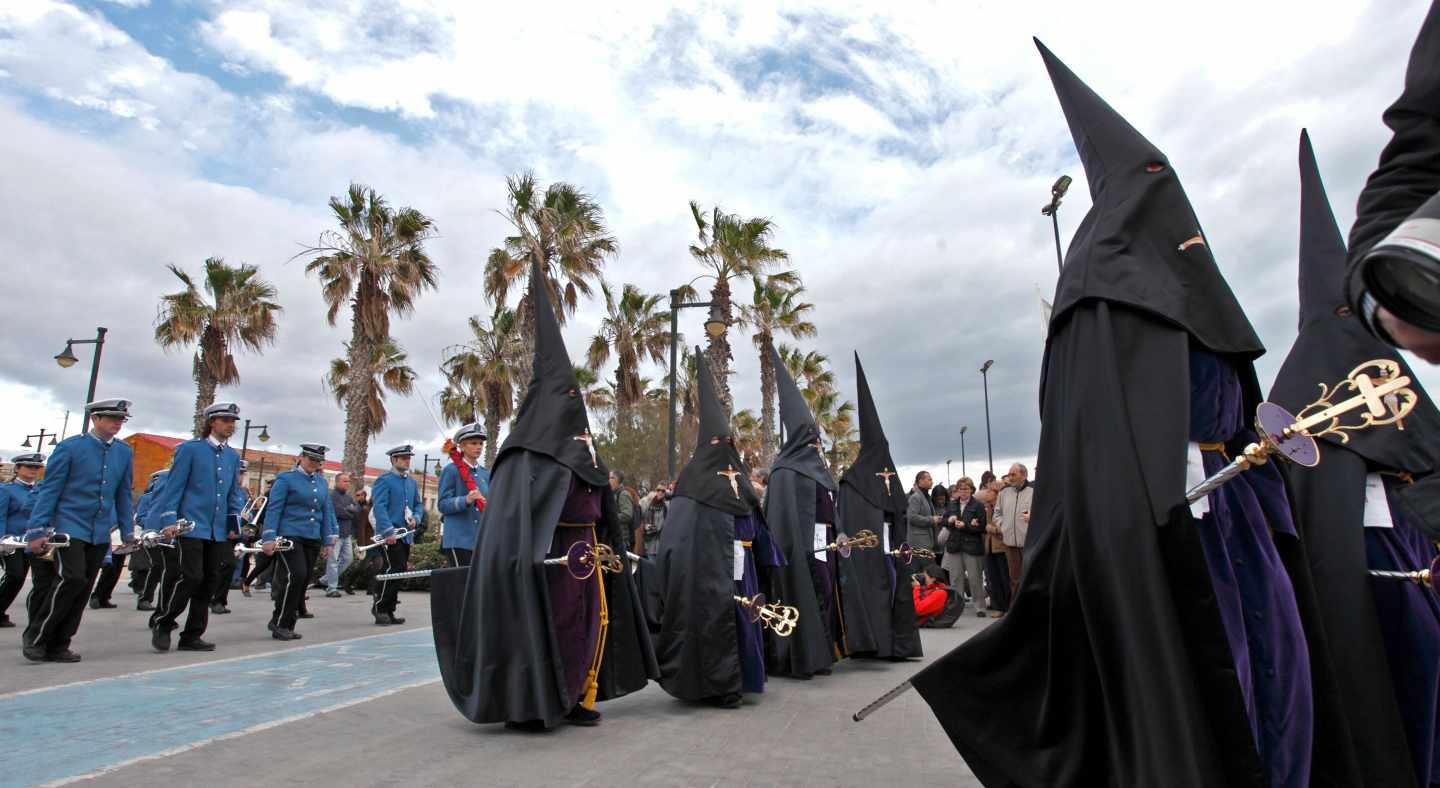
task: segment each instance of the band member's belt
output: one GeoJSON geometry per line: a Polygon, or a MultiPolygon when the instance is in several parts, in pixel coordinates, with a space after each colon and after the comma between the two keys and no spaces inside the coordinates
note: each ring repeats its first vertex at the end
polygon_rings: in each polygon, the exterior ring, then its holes
{"type": "Polygon", "coordinates": [[[559,521],[557,524],[558,527],[575,527],[592,528],[596,527],[596,523],[592,521],[592,522],[577,523],[573,522],[559,521]]]}

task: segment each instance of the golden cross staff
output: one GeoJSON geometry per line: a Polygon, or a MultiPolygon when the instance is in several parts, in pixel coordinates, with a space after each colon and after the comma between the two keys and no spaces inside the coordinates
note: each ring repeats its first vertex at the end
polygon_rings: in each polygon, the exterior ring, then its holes
{"type": "MultiPolygon", "coordinates": [[[[1333,436],[1342,443],[1348,443],[1351,433],[1368,427],[1392,424],[1403,430],[1402,421],[1418,404],[1418,396],[1408,387],[1412,381],[1404,375],[1398,361],[1381,359],[1368,361],[1356,367],[1332,388],[1322,383],[1320,397],[1301,410],[1297,417],[1275,403],[1262,402],[1256,410],[1256,429],[1260,439],[1245,448],[1242,454],[1220,471],[1186,492],[1187,503],[1193,503],[1250,468],[1265,464],[1274,455],[1306,467],[1314,467],[1321,459],[1315,438],[1333,436]],[[1341,416],[1362,410],[1359,420],[1350,424],[1344,423],[1341,416]],[[1355,395],[1336,403],[1337,396],[1353,391],[1355,395]]],[[[912,688],[912,681],[906,680],[853,715],[853,721],[859,722],[912,688]]],[[[1381,576],[1428,583],[1431,571],[1423,570],[1419,572],[1387,572],[1381,576]]]]}

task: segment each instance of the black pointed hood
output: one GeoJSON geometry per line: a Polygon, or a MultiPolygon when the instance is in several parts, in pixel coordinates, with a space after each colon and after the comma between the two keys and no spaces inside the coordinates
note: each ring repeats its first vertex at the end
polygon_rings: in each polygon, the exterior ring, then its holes
{"type": "Polygon", "coordinates": [[[841,483],[852,485],[867,502],[883,511],[903,513],[907,507],[904,481],[898,477],[896,467],[857,352],[855,362],[857,381],[857,405],[860,439],[860,450],[855,462],[842,476],[841,483]]]}
{"type": "Polygon", "coordinates": [[[717,392],[715,383],[703,352],[696,347],[697,374],[699,389],[699,430],[695,452],[680,474],[676,483],[675,496],[690,498],[708,506],[736,515],[744,515],[759,507],[759,498],[749,481],[749,470],[743,462],[735,445],[729,415],[717,392]]]}
{"type": "Polygon", "coordinates": [[[823,455],[823,445],[820,432],[809,406],[773,344],[770,348],[771,359],[775,372],[780,420],[785,430],[785,442],[771,464],[771,469],[788,468],[809,478],[833,492],[837,485],[823,455]]]}
{"type": "Polygon", "coordinates": [[[535,318],[535,346],[532,378],[495,464],[511,449],[523,448],[552,457],[592,486],[605,486],[608,482],[608,470],[597,454],[592,454],[593,443],[584,439],[590,434],[587,414],[577,378],[563,339],[542,271],[537,263],[532,263],[530,278],[531,307],[535,318]]]}
{"type": "Polygon", "coordinates": [[[1334,385],[1359,365],[1370,360],[1388,359],[1398,361],[1420,400],[1412,414],[1404,420],[1404,432],[1390,425],[1353,432],[1346,444],[1327,436],[1325,440],[1352,450],[1379,467],[1418,475],[1434,471],[1440,461],[1436,436],[1440,436],[1440,414],[1399,351],[1371,335],[1346,304],[1344,290],[1346,254],[1343,238],[1334,218],[1307,132],[1300,137],[1301,213],[1299,273],[1300,303],[1300,332],[1271,388],[1270,399],[1294,413],[1313,401],[1320,392],[1319,384],[1334,385]]]}
{"type": "Polygon", "coordinates": [[[1036,43],[1060,101],[1085,172],[1093,205],[1076,230],[1065,259],[1052,312],[1052,324],[1064,317],[1070,308],[1084,299],[1094,298],[1123,303],[1179,325],[1210,350],[1255,358],[1265,350],[1217,266],[1206,238],[1181,184],[1166,156],[1083,82],[1037,39],[1036,43]]]}

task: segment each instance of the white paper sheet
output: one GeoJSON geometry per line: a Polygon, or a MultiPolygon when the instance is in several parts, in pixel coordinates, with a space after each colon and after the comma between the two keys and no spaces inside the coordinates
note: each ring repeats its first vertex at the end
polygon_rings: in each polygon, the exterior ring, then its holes
{"type": "Polygon", "coordinates": [[[1364,527],[1385,528],[1390,528],[1394,527],[1388,502],[1388,498],[1381,475],[1377,473],[1371,473],[1366,476],[1365,503],[1363,518],[1364,527]]]}
{"type": "MultiPolygon", "coordinates": [[[[1186,478],[1185,489],[1190,489],[1203,482],[1207,477],[1204,466],[1202,453],[1198,442],[1189,442],[1187,449],[1186,478]]],[[[1193,517],[1199,519],[1210,511],[1208,495],[1190,505],[1193,517]]]]}
{"type": "Polygon", "coordinates": [[[889,525],[882,521],[881,525],[880,523],[884,555],[889,555],[891,551],[889,529],[889,525]]]}
{"type": "MultiPolygon", "coordinates": [[[[812,549],[817,552],[825,550],[829,544],[827,540],[827,525],[817,522],[814,526],[814,539],[812,549]]],[[[823,559],[825,555],[818,555],[817,557],[823,559]]]]}
{"type": "Polygon", "coordinates": [[[745,549],[743,543],[739,540],[734,540],[734,554],[733,581],[743,581],[745,565],[745,549]]]}

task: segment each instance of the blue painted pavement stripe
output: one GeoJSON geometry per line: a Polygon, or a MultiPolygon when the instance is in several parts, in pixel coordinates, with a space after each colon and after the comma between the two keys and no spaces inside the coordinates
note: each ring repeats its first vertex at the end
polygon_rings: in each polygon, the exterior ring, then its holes
{"type": "Polygon", "coordinates": [[[398,688],[427,683],[439,678],[431,630],[424,628],[302,647],[290,650],[65,685],[1,697],[0,740],[35,747],[38,756],[9,758],[0,774],[0,786],[37,785],[107,770],[124,763],[188,749],[208,741],[378,697],[398,688]]]}

